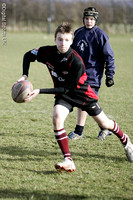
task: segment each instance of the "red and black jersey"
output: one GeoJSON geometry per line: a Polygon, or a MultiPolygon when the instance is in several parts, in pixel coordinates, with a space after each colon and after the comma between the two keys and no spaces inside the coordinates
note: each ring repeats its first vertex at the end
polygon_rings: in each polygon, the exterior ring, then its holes
{"type": "Polygon", "coordinates": [[[80,107],[83,105],[88,105],[90,102],[94,102],[98,100],[97,96],[93,91],[87,81],[87,76],[85,71],[85,67],[83,62],[82,59],[77,52],[70,48],[69,49],[66,53],[60,53],[57,48],[56,46],[43,46],[45,47],[41,47],[38,49],[34,49],[28,52],[24,55],[23,66],[23,75],[28,75],[30,64],[30,62],[34,62],[36,60],[46,65],[49,71],[53,81],[55,89],[58,88],[64,88],[64,89],[62,94],[55,94],[58,96],[78,107],[80,107]]]}

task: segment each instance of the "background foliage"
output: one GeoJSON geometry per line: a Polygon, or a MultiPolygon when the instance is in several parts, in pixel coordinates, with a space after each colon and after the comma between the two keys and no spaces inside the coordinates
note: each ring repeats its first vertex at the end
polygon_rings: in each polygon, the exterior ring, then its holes
{"type": "Polygon", "coordinates": [[[82,26],[82,19],[83,11],[86,7],[90,6],[94,6],[98,9],[100,16],[99,21],[99,25],[102,25],[104,30],[107,32],[117,32],[115,33],[122,32],[133,32],[133,1],[131,0],[75,0],[71,1],[65,0],[4,0],[0,0],[1,3],[6,2],[6,9],[7,23],[8,29],[13,30],[20,30],[29,31],[33,30],[47,32],[49,33],[54,31],[56,26],[63,21],[68,21],[72,23],[74,27],[82,26]],[[122,27],[122,29],[119,28],[122,27]]]}

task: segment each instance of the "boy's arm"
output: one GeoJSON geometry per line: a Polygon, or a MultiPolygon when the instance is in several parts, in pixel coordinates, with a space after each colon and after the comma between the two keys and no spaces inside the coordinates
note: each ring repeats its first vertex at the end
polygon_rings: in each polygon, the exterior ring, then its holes
{"type": "Polygon", "coordinates": [[[26,102],[30,101],[34,98],[39,94],[63,94],[67,92],[67,91],[64,87],[60,87],[58,88],[50,88],[46,89],[48,88],[42,89],[36,89],[31,92],[30,97],[29,97],[23,101],[26,102]]]}
{"type": "Polygon", "coordinates": [[[23,59],[23,63],[22,76],[19,80],[18,78],[18,81],[27,80],[29,72],[30,64],[30,62],[34,62],[37,58],[37,51],[39,50],[35,49],[34,50],[28,51],[28,52],[24,54],[23,59]],[[36,54],[35,52],[36,50],[36,54]]]}
{"type": "Polygon", "coordinates": [[[33,50],[26,53],[25,54],[23,58],[23,75],[26,75],[28,77],[30,65],[30,62],[35,62],[35,61],[37,58],[37,54],[38,50],[34,50],[36,49],[33,50]]]}
{"type": "Polygon", "coordinates": [[[114,82],[113,77],[115,73],[115,64],[114,53],[111,46],[109,42],[109,40],[107,40],[104,46],[103,50],[104,58],[106,66],[105,67],[105,72],[106,78],[105,83],[107,87],[110,87],[114,85],[114,82]]]}

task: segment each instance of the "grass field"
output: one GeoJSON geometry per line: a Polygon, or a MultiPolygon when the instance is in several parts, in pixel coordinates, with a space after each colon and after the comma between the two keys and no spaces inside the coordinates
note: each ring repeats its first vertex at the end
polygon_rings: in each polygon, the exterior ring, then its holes
{"type": "MultiPolygon", "coordinates": [[[[0,199],[5,200],[14,200],[18,199],[25,200],[83,200],[133,200],[133,164],[127,161],[123,147],[116,136],[108,136],[104,142],[96,139],[99,129],[96,123],[88,116],[85,127],[83,140],[77,141],[69,141],[70,150],[77,169],[72,173],[57,173],[54,167],[55,163],[62,160],[62,155],[55,140],[52,123],[52,111],[54,100],[53,95],[41,95],[32,101],[25,104],[18,104],[12,101],[10,93],[12,85],[17,79],[21,77],[22,71],[22,62],[24,53],[33,48],[48,44],[54,44],[53,35],[48,36],[41,33],[7,33],[7,46],[1,46],[0,61],[1,65],[0,80],[0,88],[1,93],[0,98],[0,199]]],[[[109,38],[115,54],[116,64],[115,86],[107,88],[104,83],[104,77],[99,96],[99,102],[105,113],[111,118],[117,121],[124,132],[128,134],[133,142],[133,35],[113,35],[109,38]]],[[[52,87],[51,79],[45,66],[36,62],[31,64],[29,79],[35,88],[52,87]]],[[[74,129],[76,121],[76,108],[74,112],[69,115],[65,123],[65,128],[68,133],[74,129]]]]}

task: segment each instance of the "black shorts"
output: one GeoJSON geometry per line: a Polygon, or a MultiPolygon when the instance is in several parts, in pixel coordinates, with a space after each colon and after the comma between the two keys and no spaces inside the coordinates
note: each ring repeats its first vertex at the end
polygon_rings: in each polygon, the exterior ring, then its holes
{"type": "MultiPolygon", "coordinates": [[[[95,116],[101,113],[102,110],[100,106],[97,102],[93,103],[89,103],[91,104],[88,106],[84,106],[80,109],[84,111],[85,111],[91,116],[95,116]]],[[[55,101],[55,102],[54,106],[58,104],[63,106],[67,108],[69,111],[70,112],[72,112],[74,107],[76,106],[74,105],[73,105],[70,103],[69,103],[63,99],[59,98],[58,100],[58,97],[55,101]]]]}

